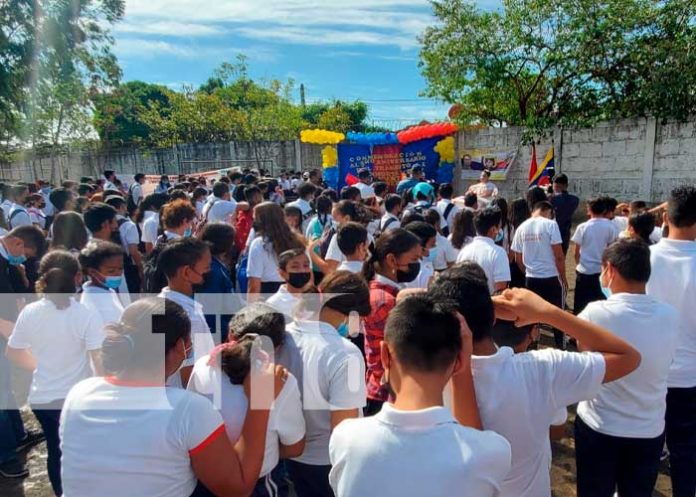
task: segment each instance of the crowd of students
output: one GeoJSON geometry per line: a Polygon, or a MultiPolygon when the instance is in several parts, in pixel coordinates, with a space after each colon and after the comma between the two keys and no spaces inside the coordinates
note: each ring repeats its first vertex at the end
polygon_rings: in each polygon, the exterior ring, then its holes
{"type": "Polygon", "coordinates": [[[643,202],[620,203],[606,196],[587,200],[587,220],[571,230],[580,199],[568,193],[568,177],[557,175],[550,190],[532,188],[524,198],[505,201],[484,171],[480,182],[455,199],[452,184],[432,185],[418,166],[393,192],[364,169],[357,184],[337,191],[322,186],[320,171],[306,172],[302,178],[267,178],[263,171],[235,170],[211,183],[204,178],[163,176],[150,194],[141,173],[126,187],[113,171],[54,188],[46,182],[3,186],[0,246],[0,380],[0,476],[22,478],[29,473],[16,454],[45,437],[50,485],[57,496],[289,495],[290,483],[298,497],[419,496],[550,496],[551,438],[564,437],[568,406],[578,404],[574,429],[579,497],[651,496],[661,458],[668,450],[674,497],[695,497],[696,472],[696,187],[677,187],[665,203],[651,209],[643,202]],[[33,373],[28,401],[43,433],[26,432],[12,392],[11,367],[33,373]],[[566,311],[566,256],[572,250],[576,266],[574,312],[566,311]],[[539,347],[540,328],[553,330],[555,347],[539,347]]]}

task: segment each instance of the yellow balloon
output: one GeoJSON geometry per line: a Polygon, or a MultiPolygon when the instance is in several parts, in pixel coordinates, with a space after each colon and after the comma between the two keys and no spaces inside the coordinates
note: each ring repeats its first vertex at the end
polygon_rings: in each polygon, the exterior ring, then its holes
{"type": "Polygon", "coordinates": [[[440,155],[440,162],[453,163],[455,158],[455,146],[454,137],[450,136],[438,142],[433,150],[440,155]]]}
{"type": "Polygon", "coordinates": [[[301,131],[300,140],[305,143],[318,144],[325,144],[334,145],[346,139],[344,133],[339,133],[326,130],[316,129],[312,130],[305,130],[301,131]]]}
{"type": "Polygon", "coordinates": [[[322,166],[325,168],[333,167],[337,165],[338,159],[337,151],[335,147],[331,146],[327,146],[322,149],[322,166]]]}

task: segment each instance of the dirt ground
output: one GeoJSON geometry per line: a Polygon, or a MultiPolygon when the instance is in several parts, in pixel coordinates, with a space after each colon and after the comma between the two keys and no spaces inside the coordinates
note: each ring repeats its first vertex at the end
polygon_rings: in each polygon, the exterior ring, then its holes
{"type": "MultiPolygon", "coordinates": [[[[30,477],[23,480],[11,480],[0,477],[0,497],[53,497],[46,471],[46,450],[44,442],[20,455],[27,461],[30,472],[30,477]]],[[[551,470],[552,488],[553,497],[572,497],[576,495],[574,443],[572,436],[572,423],[574,419],[574,407],[569,414],[569,420],[567,426],[567,437],[560,441],[552,443],[553,455],[553,461],[551,470]]],[[[672,493],[668,464],[665,460],[662,465],[653,497],[671,497],[672,493]]],[[[575,280],[574,265],[569,255],[567,267],[568,282],[571,289],[568,296],[568,303],[572,305],[575,280]]],[[[23,415],[28,429],[39,430],[38,424],[29,410],[24,408],[23,415]]],[[[18,380],[17,385],[19,390],[26,388],[26,378],[18,380]]],[[[543,337],[545,343],[552,343],[550,337],[543,337]]],[[[24,397],[20,391],[18,397],[24,397]]]]}

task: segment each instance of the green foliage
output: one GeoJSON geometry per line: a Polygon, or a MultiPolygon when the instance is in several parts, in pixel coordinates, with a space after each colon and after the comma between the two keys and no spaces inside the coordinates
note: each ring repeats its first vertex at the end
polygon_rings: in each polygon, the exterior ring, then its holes
{"type": "Polygon", "coordinates": [[[421,39],[420,67],[428,82],[427,95],[463,105],[458,120],[468,123],[523,125],[539,129],[555,124],[583,124],[614,117],[650,115],[683,118],[696,111],[696,73],[693,69],[696,55],[696,4],[691,0],[611,0],[604,2],[593,0],[503,0],[503,10],[483,12],[468,0],[433,0],[433,11],[439,22],[428,28],[421,39]]]}

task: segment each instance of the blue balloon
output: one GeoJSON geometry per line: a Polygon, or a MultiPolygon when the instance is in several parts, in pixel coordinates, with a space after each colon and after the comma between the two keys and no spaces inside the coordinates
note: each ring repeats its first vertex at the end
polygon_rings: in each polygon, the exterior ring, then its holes
{"type": "Polygon", "coordinates": [[[365,145],[381,145],[398,144],[399,141],[395,133],[387,132],[389,133],[367,133],[347,132],[347,139],[353,143],[365,145]]]}
{"type": "Polygon", "coordinates": [[[330,188],[337,189],[338,186],[339,168],[336,166],[332,167],[323,169],[323,180],[330,188]]]}
{"type": "Polygon", "coordinates": [[[452,183],[454,175],[454,164],[450,163],[441,163],[436,172],[436,180],[439,184],[446,183],[452,183]]]}

